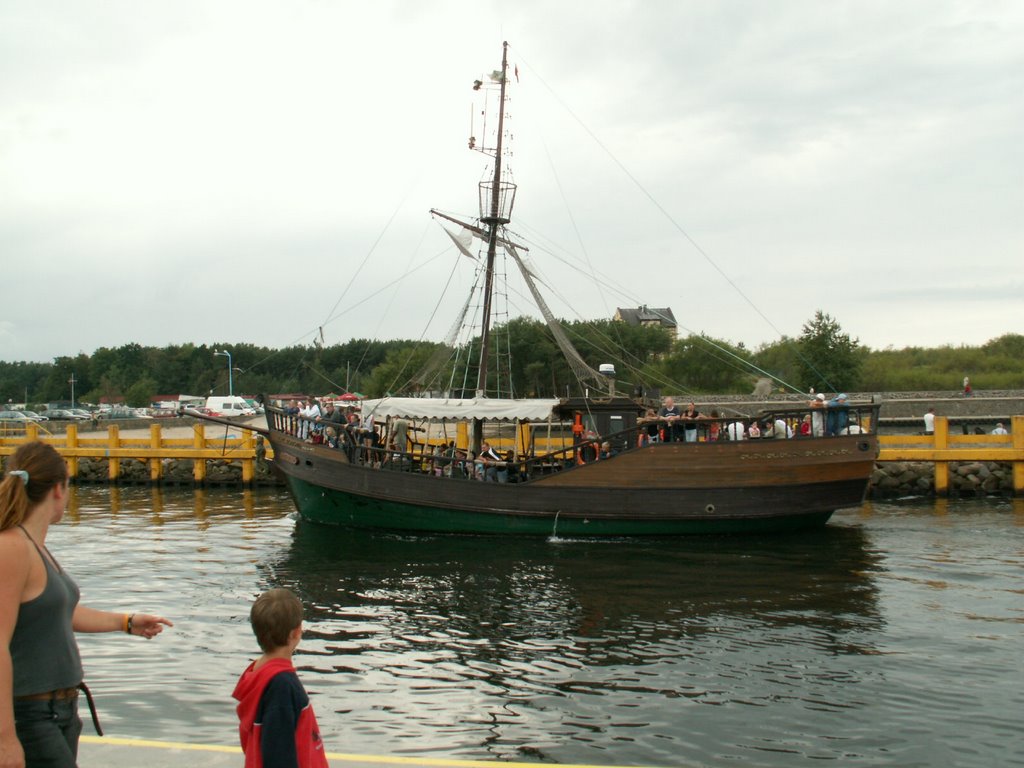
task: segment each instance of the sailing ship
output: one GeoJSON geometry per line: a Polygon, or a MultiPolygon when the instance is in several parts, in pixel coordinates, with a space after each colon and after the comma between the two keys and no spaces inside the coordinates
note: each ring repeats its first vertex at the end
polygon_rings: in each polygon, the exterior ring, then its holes
{"type": "MultiPolygon", "coordinates": [[[[737,418],[700,419],[684,426],[643,418],[649,402],[616,394],[613,366],[603,365],[595,371],[576,351],[545,302],[523,256],[523,248],[507,231],[516,189],[502,171],[508,48],[504,43],[501,68],[493,74],[499,102],[493,176],[481,183],[480,219],[467,223],[437,211],[431,212],[486,243],[476,391],[429,397],[388,397],[361,402],[362,431],[307,418],[266,403],[267,436],[301,518],[320,523],[402,531],[516,535],[615,536],[775,532],[823,525],[837,509],[862,504],[878,451],[876,435],[878,403],[838,403],[812,434],[785,439],[725,439],[737,418]],[[593,382],[580,396],[544,399],[487,398],[495,259],[500,247],[515,262],[577,378],[593,382]],[[487,440],[503,429],[512,431],[497,453],[487,440]]],[[[770,429],[790,430],[809,414],[808,406],[762,414],[770,429]]],[[[459,237],[452,236],[463,252],[471,256],[459,237]]]]}

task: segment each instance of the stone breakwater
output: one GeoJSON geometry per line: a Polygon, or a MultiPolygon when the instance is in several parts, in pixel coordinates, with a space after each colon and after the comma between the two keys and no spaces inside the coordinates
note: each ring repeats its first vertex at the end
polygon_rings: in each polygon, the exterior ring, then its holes
{"type": "MultiPolygon", "coordinates": [[[[208,460],[206,464],[206,477],[202,485],[242,485],[242,468],[240,463],[223,460],[208,460]]],[[[193,461],[189,459],[164,459],[160,485],[194,485],[193,461]]],[[[109,483],[108,459],[79,459],[79,466],[76,483],[109,483]]],[[[120,459],[120,476],[116,482],[120,484],[150,484],[149,466],[146,462],[133,459],[120,459]]],[[[259,486],[278,485],[283,483],[268,461],[256,459],[253,485],[259,486]]]]}
{"type": "MultiPolygon", "coordinates": [[[[935,495],[935,468],[932,462],[885,462],[876,464],[870,482],[868,494],[870,498],[888,498],[917,495],[935,495]]],[[[994,462],[949,462],[949,496],[969,496],[1013,494],[1012,465],[994,462]]]]}

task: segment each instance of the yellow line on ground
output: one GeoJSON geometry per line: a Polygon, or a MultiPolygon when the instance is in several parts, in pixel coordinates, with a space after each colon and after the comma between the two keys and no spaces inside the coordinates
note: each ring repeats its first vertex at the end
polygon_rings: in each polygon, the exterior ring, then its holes
{"type": "Polygon", "coordinates": [[[240,747],[236,746],[208,745],[138,739],[81,735],[79,741],[92,744],[120,746],[143,747],[186,750],[232,753],[241,753],[240,747]]]}
{"type": "MultiPolygon", "coordinates": [[[[331,760],[354,762],[462,768],[493,768],[497,762],[505,768],[538,768],[538,763],[509,762],[496,760],[492,761],[407,757],[334,753],[327,753],[327,757],[331,760]]],[[[100,745],[123,746],[231,753],[241,753],[240,747],[232,746],[197,744],[138,739],[82,735],[79,741],[100,745]]],[[[579,764],[560,764],[560,768],[607,768],[607,766],[579,764]]]]}

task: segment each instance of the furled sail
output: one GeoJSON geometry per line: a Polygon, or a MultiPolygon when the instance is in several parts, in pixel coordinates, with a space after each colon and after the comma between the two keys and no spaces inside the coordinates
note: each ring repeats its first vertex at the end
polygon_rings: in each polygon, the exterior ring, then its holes
{"type": "Polygon", "coordinates": [[[520,256],[515,246],[511,242],[505,241],[506,250],[516,263],[535,301],[564,356],[578,380],[590,380],[596,383],[600,383],[603,377],[585,362],[572,344],[561,325],[554,316],[537,287],[531,272],[520,256]]]}

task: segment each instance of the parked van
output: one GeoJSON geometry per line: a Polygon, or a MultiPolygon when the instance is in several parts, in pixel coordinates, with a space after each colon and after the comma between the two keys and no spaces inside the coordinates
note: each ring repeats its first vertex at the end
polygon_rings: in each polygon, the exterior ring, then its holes
{"type": "Polygon", "coordinates": [[[214,413],[226,418],[237,417],[247,417],[256,415],[256,411],[240,396],[212,396],[207,398],[205,407],[214,413]]]}

